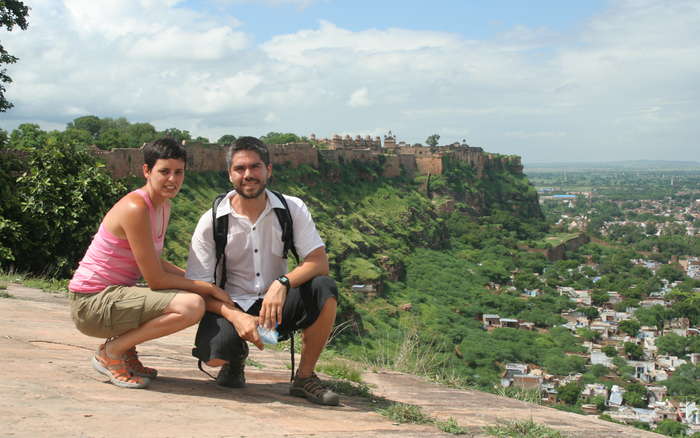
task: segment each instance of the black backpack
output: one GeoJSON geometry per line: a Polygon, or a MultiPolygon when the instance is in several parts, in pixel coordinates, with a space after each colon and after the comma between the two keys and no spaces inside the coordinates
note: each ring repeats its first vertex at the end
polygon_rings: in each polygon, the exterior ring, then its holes
{"type": "MultiPolygon", "coordinates": [[[[222,193],[215,198],[212,205],[212,210],[213,232],[216,249],[216,262],[214,272],[214,283],[223,289],[226,282],[226,260],[224,251],[227,243],[228,219],[228,215],[216,218],[216,212],[218,207],[222,200],[226,197],[227,193],[222,193]],[[221,262],[221,278],[217,282],[216,274],[221,262]]],[[[287,258],[288,252],[291,252],[298,265],[299,257],[294,246],[293,221],[288,206],[287,201],[281,193],[275,191],[271,191],[281,202],[284,208],[273,208],[282,229],[282,240],[284,245],[283,252],[283,258],[287,258]]]]}

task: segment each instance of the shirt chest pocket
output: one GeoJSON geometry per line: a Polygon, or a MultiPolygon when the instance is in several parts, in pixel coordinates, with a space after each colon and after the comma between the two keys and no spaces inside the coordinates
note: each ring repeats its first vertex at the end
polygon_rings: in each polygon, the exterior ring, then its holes
{"type": "MultiPolygon", "coordinates": [[[[270,227],[270,231],[266,238],[267,242],[266,242],[269,246],[270,250],[274,256],[281,258],[283,257],[284,244],[282,240],[282,233],[280,228],[276,223],[275,226],[270,227]]],[[[273,219],[277,220],[276,217],[273,219]]]]}

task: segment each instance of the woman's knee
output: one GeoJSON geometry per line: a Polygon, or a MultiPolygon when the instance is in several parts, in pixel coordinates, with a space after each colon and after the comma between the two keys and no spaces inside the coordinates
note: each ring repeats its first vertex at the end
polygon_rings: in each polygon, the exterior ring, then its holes
{"type": "Polygon", "coordinates": [[[171,306],[173,307],[173,311],[180,314],[187,319],[187,321],[193,324],[201,320],[205,312],[205,308],[206,308],[204,299],[200,295],[193,293],[179,293],[172,299],[171,306]]]}

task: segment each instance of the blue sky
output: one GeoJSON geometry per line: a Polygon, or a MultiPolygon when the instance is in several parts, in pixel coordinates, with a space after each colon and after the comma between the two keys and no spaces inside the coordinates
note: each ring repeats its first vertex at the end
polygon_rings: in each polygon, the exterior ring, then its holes
{"type": "Polygon", "coordinates": [[[0,128],[10,130],[24,122],[38,123],[45,129],[61,129],[74,118],[88,114],[153,123],[159,130],[174,126],[214,140],[225,134],[260,136],[273,130],[328,138],[335,134],[383,136],[390,130],[407,143],[422,143],[432,133],[440,134],[442,144],[462,140],[491,152],[520,155],[527,162],[659,159],[700,161],[700,87],[696,86],[700,71],[700,3],[696,0],[476,1],[190,0],[31,0],[30,29],[0,34],[4,46],[21,60],[7,69],[14,80],[6,94],[17,106],[0,117],[0,128]]]}
{"type": "Polygon", "coordinates": [[[265,41],[278,34],[293,33],[301,29],[316,28],[320,19],[332,22],[340,27],[354,31],[359,31],[370,28],[383,29],[394,27],[418,30],[437,30],[459,34],[466,38],[488,39],[519,25],[535,28],[542,27],[562,32],[581,23],[604,8],[608,2],[600,0],[572,1],[555,1],[493,0],[487,1],[461,0],[405,1],[387,0],[383,1],[353,0],[307,2],[301,1],[278,1],[258,2],[252,1],[222,2],[198,1],[185,1],[178,6],[203,11],[216,11],[234,16],[242,22],[242,29],[254,35],[257,42],[265,41]]]}

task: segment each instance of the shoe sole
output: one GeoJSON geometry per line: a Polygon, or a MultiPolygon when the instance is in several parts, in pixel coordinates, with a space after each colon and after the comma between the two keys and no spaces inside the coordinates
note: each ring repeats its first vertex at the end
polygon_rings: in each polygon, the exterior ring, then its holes
{"type": "Polygon", "coordinates": [[[329,403],[317,398],[312,394],[307,392],[301,388],[290,388],[289,394],[293,396],[305,398],[310,401],[317,404],[327,406],[339,406],[339,400],[329,403]]]}
{"type": "Polygon", "coordinates": [[[147,387],[150,382],[150,379],[143,377],[144,381],[143,383],[135,383],[131,382],[121,381],[115,378],[109,370],[103,366],[99,360],[94,356],[93,356],[91,361],[94,369],[109,378],[110,382],[115,385],[122,388],[135,389],[142,389],[147,387]]]}

